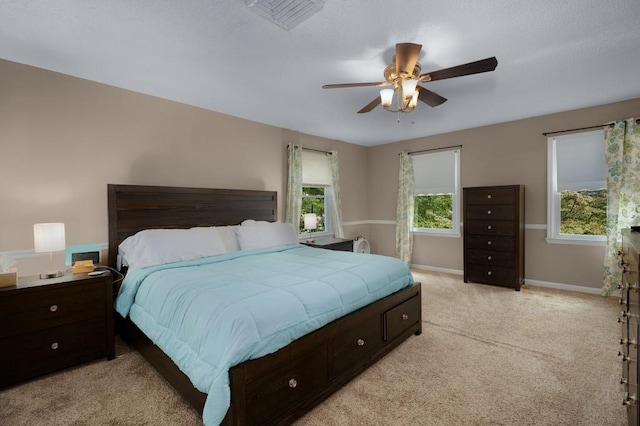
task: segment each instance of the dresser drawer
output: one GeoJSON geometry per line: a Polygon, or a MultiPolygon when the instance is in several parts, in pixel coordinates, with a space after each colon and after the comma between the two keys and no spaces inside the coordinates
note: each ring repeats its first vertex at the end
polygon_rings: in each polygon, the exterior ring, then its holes
{"type": "Polygon", "coordinates": [[[517,190],[514,188],[489,188],[470,188],[470,191],[463,190],[465,199],[465,203],[469,205],[474,204],[488,205],[505,204],[517,204],[517,190]]]}
{"type": "Polygon", "coordinates": [[[465,222],[465,234],[482,235],[513,236],[515,235],[516,227],[513,221],[483,221],[470,219],[465,222]]]}
{"type": "Polygon", "coordinates": [[[515,205],[471,205],[473,206],[468,206],[465,212],[467,219],[479,219],[484,221],[491,220],[504,220],[512,222],[515,215],[516,207],[515,205]]]}
{"type": "Polygon", "coordinates": [[[479,250],[466,250],[466,262],[473,264],[478,264],[505,267],[510,267],[514,264],[515,258],[515,254],[512,252],[507,252],[479,250]]]}
{"type": "Polygon", "coordinates": [[[513,238],[509,237],[492,236],[474,235],[466,235],[464,242],[466,249],[475,249],[491,251],[515,251],[515,242],[513,238]]]}
{"type": "Polygon", "coordinates": [[[79,285],[65,286],[57,285],[39,289],[35,291],[15,292],[0,295],[0,338],[84,320],[92,318],[105,317],[105,289],[103,281],[79,285]]]}
{"type": "Polygon", "coordinates": [[[516,279],[516,274],[514,269],[487,265],[472,264],[468,264],[465,274],[467,280],[482,283],[513,286],[513,284],[516,279]]]}
{"type": "Polygon", "coordinates": [[[87,321],[46,329],[0,339],[0,387],[22,380],[33,377],[105,355],[107,350],[107,342],[105,338],[106,323],[104,319],[93,319],[87,321]]]}
{"type": "Polygon", "coordinates": [[[361,361],[366,361],[368,357],[381,348],[384,343],[383,338],[382,317],[376,316],[360,323],[352,329],[340,335],[332,340],[329,345],[330,361],[330,373],[332,377],[336,376],[353,367],[361,361]]]}
{"type": "Polygon", "coordinates": [[[284,365],[275,366],[274,370],[256,379],[246,386],[246,400],[248,417],[247,424],[252,425],[261,425],[277,423],[277,415],[284,412],[290,411],[291,406],[296,404],[300,398],[323,385],[327,382],[327,345],[322,345],[316,349],[284,365]]]}
{"type": "Polygon", "coordinates": [[[384,314],[384,341],[390,341],[396,338],[403,332],[415,324],[420,320],[420,303],[419,296],[415,296],[392,309],[388,311],[384,314]]]}

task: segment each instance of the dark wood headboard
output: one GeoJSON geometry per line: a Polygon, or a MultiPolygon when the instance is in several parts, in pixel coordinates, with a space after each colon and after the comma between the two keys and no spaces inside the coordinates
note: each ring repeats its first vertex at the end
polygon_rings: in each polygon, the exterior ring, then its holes
{"type": "Polygon", "coordinates": [[[188,228],[196,226],[213,226],[236,225],[247,219],[277,221],[277,191],[218,189],[108,184],[108,222],[109,232],[108,265],[115,268],[116,264],[118,245],[127,237],[145,229],[162,228],[188,228]]]}

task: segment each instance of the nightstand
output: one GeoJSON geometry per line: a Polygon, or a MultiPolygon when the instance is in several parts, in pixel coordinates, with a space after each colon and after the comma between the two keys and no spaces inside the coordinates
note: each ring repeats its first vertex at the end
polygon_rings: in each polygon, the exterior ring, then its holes
{"type": "Polygon", "coordinates": [[[30,277],[19,277],[17,286],[0,288],[0,388],[5,386],[97,358],[115,359],[112,275],[108,271],[102,275],[73,274],[67,273],[64,277],[49,279],[40,279],[36,276],[30,277]]]}
{"type": "Polygon", "coordinates": [[[346,251],[353,252],[353,239],[346,239],[331,237],[319,237],[317,238],[313,238],[312,241],[304,241],[301,243],[311,247],[327,249],[337,251],[346,251]]]}

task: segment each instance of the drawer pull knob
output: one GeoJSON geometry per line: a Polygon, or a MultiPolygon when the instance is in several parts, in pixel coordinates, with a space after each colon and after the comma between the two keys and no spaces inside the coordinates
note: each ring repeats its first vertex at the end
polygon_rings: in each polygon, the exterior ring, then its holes
{"type": "Polygon", "coordinates": [[[51,349],[53,350],[57,350],[59,347],[59,346],[58,342],[53,342],[51,345],[51,349]]]}
{"type": "Polygon", "coordinates": [[[624,318],[617,318],[617,322],[621,324],[626,323],[626,319],[624,318]]]}
{"type": "Polygon", "coordinates": [[[364,346],[365,342],[363,339],[358,339],[356,343],[357,343],[358,346],[364,346]]]}
{"type": "Polygon", "coordinates": [[[631,358],[627,355],[619,351],[618,351],[617,355],[620,357],[623,362],[627,362],[631,361],[631,358]]]}
{"type": "Polygon", "coordinates": [[[296,388],[298,383],[297,384],[297,380],[293,378],[291,378],[288,383],[288,384],[290,388],[296,388]]]}
{"type": "Polygon", "coordinates": [[[54,304],[55,305],[51,305],[50,307],[50,311],[52,312],[56,312],[58,310],[58,306],[54,304]]]}
{"type": "Polygon", "coordinates": [[[620,383],[621,385],[628,384],[628,380],[623,377],[620,379],[620,383]]]}
{"type": "Polygon", "coordinates": [[[492,271],[488,271],[487,275],[491,276],[492,275],[492,271]]]}
{"type": "Polygon", "coordinates": [[[492,197],[491,193],[490,195],[489,193],[487,196],[488,199],[491,199],[492,197]]]}
{"type": "Polygon", "coordinates": [[[490,211],[489,209],[487,212],[488,215],[491,215],[492,213],[491,209],[490,211]]]}
{"type": "Polygon", "coordinates": [[[489,245],[493,244],[492,243],[492,241],[490,240],[486,243],[489,245]]]}
{"type": "Polygon", "coordinates": [[[637,342],[636,340],[632,338],[633,339],[620,339],[619,341],[620,345],[632,345],[637,346],[637,342]]]}
{"type": "Polygon", "coordinates": [[[635,405],[637,401],[637,398],[635,394],[630,395],[627,393],[625,393],[625,397],[622,404],[624,405],[622,406],[627,406],[635,405]]]}
{"type": "Polygon", "coordinates": [[[409,318],[408,314],[402,314],[401,319],[404,320],[408,320],[409,318]]]}
{"type": "Polygon", "coordinates": [[[487,227],[488,230],[491,230],[492,228],[491,224],[490,226],[489,224],[487,227]]]}
{"type": "Polygon", "coordinates": [[[488,256],[487,259],[488,260],[490,260],[488,261],[492,260],[492,256],[488,256]]]}

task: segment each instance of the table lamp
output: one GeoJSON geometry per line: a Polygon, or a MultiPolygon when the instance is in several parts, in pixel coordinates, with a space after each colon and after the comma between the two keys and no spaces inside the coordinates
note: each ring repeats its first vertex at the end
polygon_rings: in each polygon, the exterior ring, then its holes
{"type": "MultiPolygon", "coordinates": [[[[310,235],[311,231],[317,229],[317,214],[313,213],[306,213],[308,214],[304,214],[304,229],[308,232],[310,237],[310,235]]],[[[308,239],[307,242],[313,242],[313,239],[308,239]]]]}
{"type": "Polygon", "coordinates": [[[65,250],[65,227],[64,223],[41,223],[37,224],[34,224],[34,251],[38,253],[49,252],[50,260],[51,270],[40,274],[40,278],[44,279],[60,277],[64,275],[64,271],[54,269],[52,256],[54,251],[61,251],[65,250]]]}

